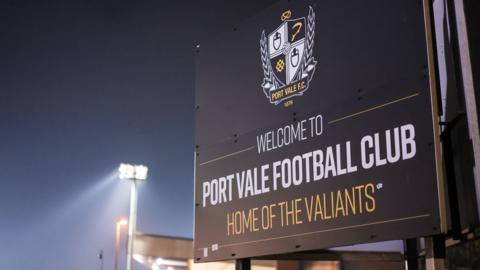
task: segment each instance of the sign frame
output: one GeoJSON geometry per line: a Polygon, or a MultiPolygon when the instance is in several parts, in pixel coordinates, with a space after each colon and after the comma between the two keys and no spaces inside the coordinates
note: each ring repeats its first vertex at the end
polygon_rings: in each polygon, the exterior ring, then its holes
{"type": "MultiPolygon", "coordinates": [[[[429,89],[431,108],[430,108],[432,120],[433,138],[437,189],[439,218],[440,218],[440,224],[439,233],[446,233],[448,229],[447,220],[447,213],[445,199],[445,192],[443,168],[443,159],[441,150],[439,116],[438,113],[438,100],[437,85],[435,57],[435,51],[432,39],[431,8],[431,4],[429,0],[422,0],[424,26],[426,53],[428,64],[428,75],[429,89]]],[[[205,259],[209,249],[212,253],[218,249],[218,245],[212,245],[211,247],[207,247],[207,253],[205,253],[205,247],[199,247],[195,246],[195,262],[206,262],[218,260],[219,259],[205,259]],[[204,257],[197,255],[203,251],[204,257]]],[[[223,258],[220,260],[237,259],[241,258],[258,257],[256,256],[252,256],[246,257],[239,254],[232,253],[230,258],[223,258]]],[[[195,168],[194,172],[195,178],[195,186],[197,183],[197,163],[198,149],[195,153],[195,168]]],[[[240,153],[242,151],[221,156],[218,158],[223,158],[231,155],[240,153]]],[[[201,202],[196,198],[196,208],[201,206],[201,202]]],[[[260,256],[269,256],[270,258],[276,254],[260,254],[260,256]]],[[[200,165],[215,161],[214,159],[201,163],[200,165]]],[[[300,245],[296,245],[296,248],[300,248],[300,245]]],[[[196,185],[195,191],[198,187],[196,185]]]]}

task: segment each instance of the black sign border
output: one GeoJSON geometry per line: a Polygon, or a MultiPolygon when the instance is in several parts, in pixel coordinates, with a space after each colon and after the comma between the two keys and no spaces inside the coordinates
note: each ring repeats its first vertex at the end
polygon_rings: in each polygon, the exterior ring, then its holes
{"type": "MultiPolygon", "coordinates": [[[[437,76],[438,76],[436,61],[436,53],[432,23],[432,0],[422,0],[424,27],[426,42],[425,41],[428,65],[428,78],[430,94],[431,111],[433,135],[437,188],[439,221],[440,225],[439,232],[443,234],[447,233],[448,229],[446,201],[445,178],[443,169],[444,165],[440,137],[441,132],[439,111],[438,88],[437,76]]],[[[286,254],[289,254],[289,259],[302,259],[301,253],[295,252],[290,253],[276,254],[262,254],[261,257],[250,257],[260,259],[263,257],[269,260],[280,258],[286,254]]],[[[196,257],[197,249],[194,249],[194,262],[199,263],[221,261],[232,259],[238,259],[249,258],[233,253],[231,258],[217,259],[212,260],[206,258],[196,257]]],[[[195,151],[194,160],[194,184],[197,185],[196,181],[197,151],[195,151]]],[[[367,242],[352,243],[359,244],[367,242]]],[[[308,249],[312,251],[316,249],[308,249]]],[[[304,252],[309,250],[301,250],[304,252]]]]}

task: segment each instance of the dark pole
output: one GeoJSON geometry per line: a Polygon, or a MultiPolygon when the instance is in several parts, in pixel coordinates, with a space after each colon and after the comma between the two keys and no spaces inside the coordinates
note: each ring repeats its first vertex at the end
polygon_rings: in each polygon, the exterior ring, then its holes
{"type": "Polygon", "coordinates": [[[443,270],[447,269],[445,261],[446,256],[445,247],[445,235],[436,235],[425,238],[425,256],[426,270],[443,270]]]}
{"type": "Polygon", "coordinates": [[[245,258],[247,259],[237,259],[235,265],[235,270],[250,270],[251,268],[251,262],[249,258],[245,258]]]}
{"type": "Polygon", "coordinates": [[[408,239],[404,241],[404,247],[408,270],[418,270],[418,256],[417,239],[413,238],[414,239],[408,239]]]}
{"type": "Polygon", "coordinates": [[[103,250],[100,250],[99,255],[98,253],[98,257],[100,260],[100,270],[103,270],[103,250]]]}

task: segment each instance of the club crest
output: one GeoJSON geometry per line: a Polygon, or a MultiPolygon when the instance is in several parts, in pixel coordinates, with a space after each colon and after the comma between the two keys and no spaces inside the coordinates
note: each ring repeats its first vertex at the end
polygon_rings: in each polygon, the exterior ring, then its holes
{"type": "Polygon", "coordinates": [[[276,105],[293,97],[302,95],[307,90],[315,70],[316,62],[313,56],[313,52],[315,23],[315,14],[313,9],[310,5],[307,18],[303,17],[299,18],[291,18],[292,14],[290,10],[284,12],[281,16],[281,24],[267,36],[264,29],[261,34],[260,45],[261,59],[264,76],[263,82],[261,85],[265,94],[271,103],[276,105]]]}

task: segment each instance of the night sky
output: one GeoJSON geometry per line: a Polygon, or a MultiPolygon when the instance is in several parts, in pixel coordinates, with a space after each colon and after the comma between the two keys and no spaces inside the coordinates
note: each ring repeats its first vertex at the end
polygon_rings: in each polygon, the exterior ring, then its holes
{"type": "Polygon", "coordinates": [[[223,31],[231,29],[242,20],[276,1],[217,1],[128,1],[106,0],[64,1],[25,1],[2,0],[0,6],[0,182],[0,269],[101,269],[96,253],[104,249],[104,269],[113,269],[114,223],[121,217],[128,217],[129,184],[116,179],[116,170],[120,162],[146,164],[150,169],[148,181],[140,186],[137,230],[141,232],[193,238],[194,64],[195,46],[223,31]]]}

